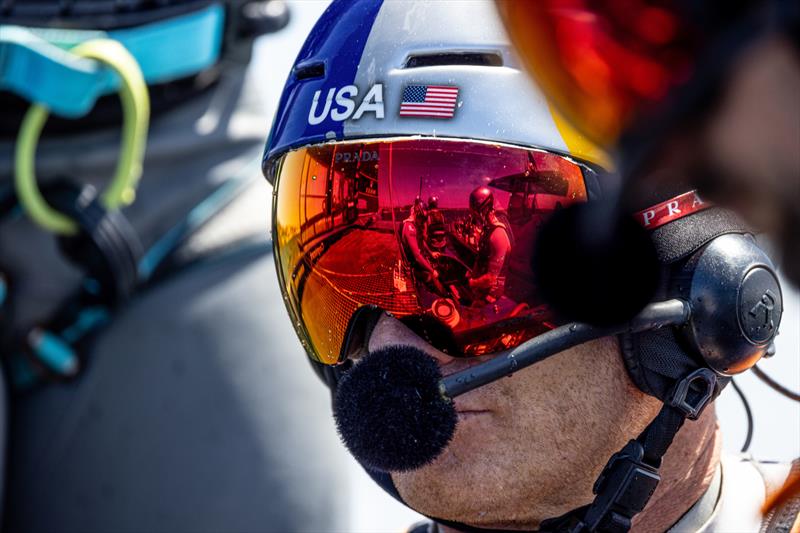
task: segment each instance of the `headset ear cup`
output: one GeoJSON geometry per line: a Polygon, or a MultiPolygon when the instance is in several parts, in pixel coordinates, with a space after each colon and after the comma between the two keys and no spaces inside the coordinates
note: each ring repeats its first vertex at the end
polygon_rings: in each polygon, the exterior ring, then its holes
{"type": "Polygon", "coordinates": [[[641,364],[640,357],[640,339],[639,335],[625,332],[618,335],[618,339],[619,345],[628,374],[635,385],[642,391],[652,396],[657,396],[651,388],[650,388],[644,375],[645,371],[641,364]]]}
{"type": "Polygon", "coordinates": [[[666,327],[630,334],[623,334],[620,345],[629,375],[640,390],[664,402],[668,402],[672,395],[675,383],[694,371],[704,366],[701,360],[694,356],[682,338],[677,328],[666,327]]]}
{"type": "Polygon", "coordinates": [[[681,327],[618,335],[621,352],[629,375],[634,384],[645,393],[663,400],[667,392],[669,380],[697,365],[707,366],[721,376],[728,376],[748,370],[767,352],[778,330],[782,313],[782,296],[779,282],[770,259],[749,234],[729,233],[717,237],[670,269],[668,295],[688,300],[693,310],[689,323],[681,327]]]}
{"type": "Polygon", "coordinates": [[[694,265],[688,297],[692,310],[691,320],[683,329],[687,339],[710,368],[719,374],[727,376],[738,374],[752,367],[767,351],[778,330],[783,310],[781,289],[773,264],[751,235],[739,234],[726,234],[716,238],[702,248],[690,262],[694,265]]]}

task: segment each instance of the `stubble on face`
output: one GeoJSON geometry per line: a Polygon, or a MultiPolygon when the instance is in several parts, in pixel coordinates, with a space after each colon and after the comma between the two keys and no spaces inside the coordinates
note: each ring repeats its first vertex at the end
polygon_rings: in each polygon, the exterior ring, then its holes
{"type": "MultiPolygon", "coordinates": [[[[459,422],[452,442],[434,462],[420,469],[391,475],[404,501],[422,514],[481,527],[533,528],[544,518],[556,516],[592,501],[591,486],[609,457],[629,440],[639,434],[659,410],[659,402],[636,389],[628,379],[615,338],[604,338],[569,349],[522,371],[458,397],[455,401],[459,422]]],[[[445,376],[488,358],[455,359],[435,349],[395,319],[385,316],[378,324],[369,341],[370,352],[389,345],[412,345],[436,358],[445,376]]]]}

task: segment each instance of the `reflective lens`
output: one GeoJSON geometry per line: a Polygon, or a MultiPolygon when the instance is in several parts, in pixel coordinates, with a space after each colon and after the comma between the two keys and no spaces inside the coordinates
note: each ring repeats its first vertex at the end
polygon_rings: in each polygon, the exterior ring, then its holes
{"type": "Polygon", "coordinates": [[[280,280],[286,303],[301,339],[312,358],[327,364],[337,363],[350,317],[360,306],[375,305],[393,314],[438,348],[454,355],[479,355],[510,348],[556,325],[547,307],[542,304],[529,265],[533,244],[542,221],[556,210],[586,198],[583,174],[587,169],[569,159],[547,152],[489,143],[431,139],[405,139],[355,143],[337,143],[311,146],[287,153],[274,165],[275,189],[273,237],[280,280]]]}
{"type": "Polygon", "coordinates": [[[561,112],[588,137],[604,146],[612,145],[622,130],[638,112],[661,101],[670,88],[687,80],[693,67],[700,33],[688,25],[676,6],[680,4],[669,0],[497,0],[498,7],[512,40],[525,64],[561,112]]]}

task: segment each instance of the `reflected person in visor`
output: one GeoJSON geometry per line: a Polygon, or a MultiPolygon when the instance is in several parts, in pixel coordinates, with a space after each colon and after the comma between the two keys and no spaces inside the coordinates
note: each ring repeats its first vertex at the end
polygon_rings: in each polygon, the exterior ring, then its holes
{"type": "MultiPolygon", "coordinates": [[[[565,322],[542,301],[532,267],[534,243],[544,237],[542,223],[568,206],[599,200],[608,182],[603,156],[559,119],[522,70],[491,2],[428,2],[334,1],[318,21],[289,76],[265,151],[263,170],[273,187],[273,241],[278,275],[287,310],[314,369],[333,392],[334,415],[343,441],[371,477],[394,498],[434,520],[415,527],[418,532],[506,530],[575,531],[691,531],[713,523],[719,532],[733,524],[751,531],[759,529],[758,507],[765,497],[760,469],[735,457],[720,463],[720,437],[713,408],[704,410],[731,379],[765,354],[780,322],[780,291],[768,260],[733,216],[698,199],[686,190],[666,191],[652,210],[674,241],[673,256],[661,258],[663,271],[697,277],[708,273],[707,263],[745,266],[759,275],[752,294],[767,286],[773,297],[769,326],[753,322],[752,343],[726,338],[737,357],[715,359],[706,335],[691,344],[674,324],[703,329],[701,324],[689,324],[689,294],[673,291],[668,280],[645,316],[627,326],[602,330],[565,322]],[[721,510],[719,494],[747,479],[746,505],[721,510]],[[425,211],[421,198],[434,196],[438,200],[425,211]]],[[[789,465],[773,465],[769,475],[785,479],[789,465]]]]}
{"type": "Polygon", "coordinates": [[[432,253],[428,246],[426,238],[426,223],[427,215],[420,199],[416,198],[410,210],[409,215],[402,223],[401,236],[405,259],[416,272],[416,277],[429,284],[435,284],[439,272],[431,265],[432,253]]]}
{"type": "Polygon", "coordinates": [[[492,301],[503,292],[503,281],[500,277],[511,249],[511,228],[500,220],[496,211],[494,196],[489,187],[479,187],[470,194],[470,210],[477,221],[481,224],[480,233],[480,240],[475,261],[475,265],[470,273],[469,284],[477,299],[492,301]]]}

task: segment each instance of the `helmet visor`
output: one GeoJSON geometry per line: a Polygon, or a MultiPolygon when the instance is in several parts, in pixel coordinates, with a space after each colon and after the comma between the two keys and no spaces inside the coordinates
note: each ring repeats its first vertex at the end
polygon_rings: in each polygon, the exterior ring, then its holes
{"type": "Polygon", "coordinates": [[[539,227],[549,214],[572,203],[587,200],[583,165],[563,156],[540,150],[472,141],[416,138],[321,144],[284,153],[271,167],[274,175],[273,236],[279,281],[296,330],[311,358],[326,364],[340,363],[342,346],[350,319],[361,306],[373,305],[393,314],[439,349],[455,356],[481,355],[510,348],[558,325],[538,294],[529,263],[539,227]]]}

